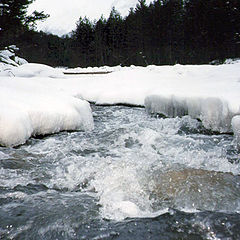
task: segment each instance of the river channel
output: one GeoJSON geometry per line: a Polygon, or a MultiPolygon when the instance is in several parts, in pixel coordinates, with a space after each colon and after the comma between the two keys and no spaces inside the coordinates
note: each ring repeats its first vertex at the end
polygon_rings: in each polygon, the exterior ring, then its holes
{"type": "Polygon", "coordinates": [[[95,127],[93,131],[85,132],[81,131],[65,132],[42,137],[32,138],[24,145],[14,148],[8,148],[0,147],[0,239],[36,239],[40,240],[65,239],[161,239],[187,239],[240,239],[240,153],[235,147],[233,135],[211,133],[202,127],[201,122],[194,120],[187,116],[182,118],[163,118],[149,115],[144,108],[136,108],[124,106],[100,106],[92,105],[95,127]]]}

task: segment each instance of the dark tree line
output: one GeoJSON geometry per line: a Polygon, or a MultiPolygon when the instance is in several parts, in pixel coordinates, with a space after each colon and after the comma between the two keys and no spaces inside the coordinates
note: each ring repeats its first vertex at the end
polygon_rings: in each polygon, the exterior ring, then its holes
{"type": "Polygon", "coordinates": [[[131,9],[128,16],[123,19],[117,11],[113,9],[108,19],[101,19],[94,23],[86,19],[80,19],[75,30],[72,35],[82,52],[79,52],[83,65],[111,65],[120,64],[127,65],[134,64],[141,65],[154,64],[195,63],[205,63],[215,59],[223,60],[229,57],[240,57],[240,0],[234,0],[155,0],[148,7],[144,0],[140,0],[135,9],[131,9]]]}
{"type": "MultiPolygon", "coordinates": [[[[31,16],[25,16],[21,21],[18,31],[13,38],[15,42],[20,48],[22,52],[22,56],[32,62],[39,62],[49,64],[55,66],[59,65],[72,67],[76,66],[80,66],[84,67],[89,66],[116,65],[120,64],[125,65],[171,64],[180,63],[185,64],[189,63],[196,64],[209,62],[216,59],[222,61],[227,58],[233,58],[240,57],[240,0],[155,0],[149,5],[145,4],[145,0],[140,0],[135,9],[130,9],[128,16],[124,18],[113,8],[108,19],[102,17],[97,21],[93,22],[86,18],[80,18],[76,25],[76,29],[68,36],[60,37],[49,34],[34,31],[34,26],[35,20],[42,19],[47,16],[42,13],[36,13],[31,16]]],[[[5,45],[10,40],[5,37],[5,41],[5,45]]],[[[33,1],[21,0],[29,3],[33,1]]]]}

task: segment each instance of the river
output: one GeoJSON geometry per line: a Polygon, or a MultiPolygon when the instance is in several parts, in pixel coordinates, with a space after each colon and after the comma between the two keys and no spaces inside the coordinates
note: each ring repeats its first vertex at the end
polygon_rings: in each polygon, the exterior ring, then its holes
{"type": "Polygon", "coordinates": [[[15,148],[0,148],[0,239],[125,239],[229,239],[240,239],[240,153],[235,147],[233,135],[214,134],[203,128],[200,122],[189,117],[177,118],[162,118],[147,114],[144,108],[134,108],[123,106],[98,106],[92,105],[95,127],[94,131],[88,132],[79,131],[62,133],[41,137],[32,138],[25,144],[15,148]]]}

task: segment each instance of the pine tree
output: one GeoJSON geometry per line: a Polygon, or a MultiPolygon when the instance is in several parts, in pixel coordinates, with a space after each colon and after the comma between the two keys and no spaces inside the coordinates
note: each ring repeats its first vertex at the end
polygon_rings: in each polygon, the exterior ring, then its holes
{"type": "Polygon", "coordinates": [[[44,14],[43,12],[39,12],[35,11],[34,13],[29,16],[27,14],[27,10],[28,6],[35,0],[1,0],[1,3],[8,7],[7,8],[5,12],[1,17],[0,15],[0,38],[1,40],[0,45],[4,45],[16,40],[24,31],[28,31],[29,29],[33,29],[36,21],[46,19],[49,15],[44,14]]]}
{"type": "Polygon", "coordinates": [[[108,49],[108,54],[107,52],[108,58],[108,62],[110,65],[114,65],[119,64],[119,60],[121,57],[121,52],[123,49],[123,38],[124,40],[123,31],[123,20],[119,12],[113,7],[107,20],[105,28],[106,34],[106,38],[108,49]]]}
{"type": "Polygon", "coordinates": [[[28,6],[35,0],[1,0],[1,3],[6,5],[9,7],[8,8],[4,17],[8,20],[5,23],[6,25],[2,27],[5,30],[13,28],[20,28],[24,27],[29,28],[33,26],[36,21],[43,20],[49,16],[41,12],[34,11],[29,17],[27,14],[27,10],[28,6]]]}
{"type": "Polygon", "coordinates": [[[81,59],[81,66],[85,67],[91,65],[95,63],[94,59],[95,55],[94,53],[95,49],[94,50],[95,45],[94,40],[94,27],[90,20],[86,17],[84,18],[80,18],[77,23],[77,27],[73,35],[78,51],[79,58],[81,59]]]}
{"type": "Polygon", "coordinates": [[[94,35],[95,41],[95,62],[96,66],[101,66],[106,65],[107,57],[107,48],[106,44],[107,40],[106,31],[106,20],[102,15],[101,18],[97,21],[95,25],[94,31],[95,37],[94,35]]]}

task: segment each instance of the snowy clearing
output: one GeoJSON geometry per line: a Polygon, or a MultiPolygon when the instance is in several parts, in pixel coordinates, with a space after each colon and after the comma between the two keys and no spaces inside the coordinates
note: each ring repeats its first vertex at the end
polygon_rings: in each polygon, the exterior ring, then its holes
{"type": "Polygon", "coordinates": [[[126,104],[140,106],[145,106],[149,113],[158,113],[170,117],[189,115],[194,118],[200,119],[205,127],[214,131],[225,132],[234,132],[239,143],[240,139],[240,120],[240,62],[215,66],[211,65],[189,65],[132,67],[106,67],[81,69],[81,68],[65,70],[52,68],[41,64],[25,64],[19,67],[11,66],[9,71],[4,70],[3,65],[0,66],[0,114],[0,144],[6,146],[13,146],[24,143],[30,136],[34,135],[51,133],[63,130],[88,129],[93,129],[93,121],[89,104],[85,100],[99,104],[126,104]],[[75,72],[112,72],[107,74],[69,75],[64,75],[62,71],[75,72]]]}

